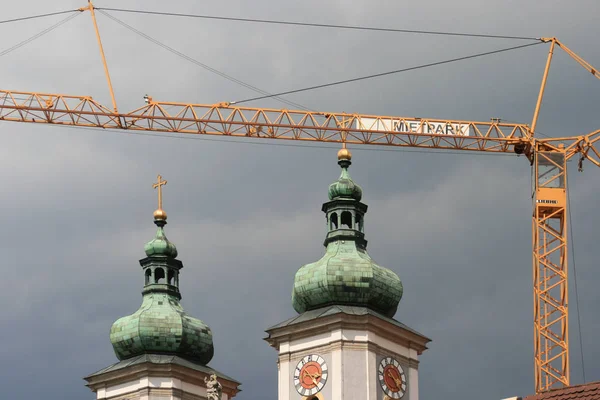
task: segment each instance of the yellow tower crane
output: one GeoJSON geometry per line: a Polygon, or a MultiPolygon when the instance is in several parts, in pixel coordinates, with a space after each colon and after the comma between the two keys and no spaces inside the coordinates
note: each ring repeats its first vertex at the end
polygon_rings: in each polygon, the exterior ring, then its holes
{"type": "Polygon", "coordinates": [[[544,42],[551,44],[531,125],[493,120],[489,122],[458,120],[411,118],[406,117],[242,107],[227,103],[209,105],[154,101],[150,96],[145,96],[145,105],[127,113],[118,112],[94,11],[94,6],[90,0],[80,11],[90,11],[102,58],[113,106],[112,110],[100,104],[91,97],[43,93],[0,90],[0,121],[23,122],[135,131],[162,132],[335,143],[342,144],[411,147],[426,149],[460,150],[493,153],[515,153],[525,155],[533,167],[534,187],[532,222],[532,241],[533,301],[535,392],[539,393],[561,386],[569,386],[568,284],[567,191],[567,162],[574,157],[579,157],[578,162],[581,171],[583,161],[588,160],[600,168],[600,153],[594,144],[600,140],[600,130],[578,136],[540,139],[534,136],[536,126],[554,50],[558,46],[594,76],[600,78],[598,71],[555,38],[540,38],[544,42]]]}

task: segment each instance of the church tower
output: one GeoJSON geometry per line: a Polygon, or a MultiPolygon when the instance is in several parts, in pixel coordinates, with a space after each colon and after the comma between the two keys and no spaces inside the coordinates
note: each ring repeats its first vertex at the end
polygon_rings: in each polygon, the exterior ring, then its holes
{"type": "Polygon", "coordinates": [[[184,264],[176,258],[178,254],[175,245],[167,239],[164,229],[168,218],[162,207],[162,186],[166,183],[159,174],[157,183],[153,185],[159,192],[159,207],[154,213],[154,220],[157,230],[155,237],[145,245],[146,257],[140,260],[144,285],[142,292],[142,305],[134,314],[118,319],[111,328],[110,339],[119,362],[86,377],[87,385],[96,394],[97,399],[116,400],[190,400],[217,399],[216,395],[222,394],[221,400],[230,400],[238,391],[239,382],[207,366],[214,354],[212,333],[209,327],[202,321],[186,314],[180,303],[182,297],[179,288],[180,274],[184,264]]]}
{"type": "Polygon", "coordinates": [[[296,274],[292,294],[292,305],[299,315],[268,329],[266,341],[279,352],[278,365],[278,400],[389,400],[393,399],[418,400],[418,357],[427,348],[428,338],[393,319],[403,292],[401,280],[394,272],[376,264],[366,252],[367,242],[364,231],[367,206],[361,202],[362,190],[350,177],[348,169],[351,164],[351,153],[344,148],[338,152],[338,163],[342,169],[340,178],[329,187],[329,201],[323,204],[322,211],[326,214],[327,232],[324,244],[326,251],[322,258],[299,269],[296,274]]]}

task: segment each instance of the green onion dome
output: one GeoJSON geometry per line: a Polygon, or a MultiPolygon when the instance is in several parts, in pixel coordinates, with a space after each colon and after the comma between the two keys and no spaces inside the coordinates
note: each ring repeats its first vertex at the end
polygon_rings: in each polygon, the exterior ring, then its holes
{"type": "Polygon", "coordinates": [[[292,294],[292,303],[295,310],[299,313],[331,305],[346,305],[366,307],[390,317],[394,316],[403,293],[402,282],[396,273],[375,263],[366,251],[367,243],[364,233],[364,217],[368,207],[360,201],[363,191],[351,179],[347,170],[350,165],[351,154],[343,148],[338,155],[339,163],[342,168],[342,174],[339,180],[329,187],[329,201],[322,206],[327,218],[328,233],[325,240],[326,252],[320,260],[302,267],[296,272],[292,294]]]}
{"type": "Polygon", "coordinates": [[[153,239],[145,245],[145,252],[147,256],[160,255],[168,256],[174,258],[178,256],[177,250],[175,245],[167,239],[162,226],[159,226],[154,239],[153,239]]]}
{"type": "Polygon", "coordinates": [[[166,223],[166,215],[155,216],[155,224],[159,227],[155,238],[144,246],[147,257],[139,261],[144,274],[145,284],[142,292],[143,298],[141,307],[131,315],[120,318],[113,325],[110,332],[110,339],[117,357],[122,360],[144,354],[171,354],[198,361],[205,365],[212,359],[214,352],[212,333],[209,327],[202,321],[186,314],[180,303],[179,280],[180,271],[183,267],[183,263],[175,258],[178,254],[175,245],[167,240],[164,230],[166,223]]]}

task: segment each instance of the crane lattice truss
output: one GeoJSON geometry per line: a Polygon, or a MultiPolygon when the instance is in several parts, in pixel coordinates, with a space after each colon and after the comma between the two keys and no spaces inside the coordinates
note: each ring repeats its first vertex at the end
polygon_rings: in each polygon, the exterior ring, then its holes
{"type": "Polygon", "coordinates": [[[127,113],[118,112],[94,14],[94,6],[91,2],[80,11],[89,10],[92,16],[113,105],[112,110],[89,97],[0,90],[0,121],[10,121],[120,130],[210,135],[363,145],[396,146],[435,149],[524,154],[533,166],[535,186],[532,222],[535,389],[537,393],[569,384],[567,217],[567,161],[578,155],[580,170],[585,159],[600,167],[600,152],[594,147],[600,138],[600,130],[581,136],[539,139],[533,136],[554,49],[557,44],[595,77],[600,78],[596,70],[555,38],[541,38],[545,42],[550,42],[550,49],[536,107],[531,125],[514,123],[405,118],[401,117],[240,107],[227,103],[209,105],[154,101],[151,97],[146,97],[144,106],[127,113]]]}

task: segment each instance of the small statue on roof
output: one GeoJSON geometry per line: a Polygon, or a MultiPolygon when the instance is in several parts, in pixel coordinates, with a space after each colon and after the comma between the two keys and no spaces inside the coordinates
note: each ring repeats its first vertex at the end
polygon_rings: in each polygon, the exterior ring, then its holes
{"type": "Polygon", "coordinates": [[[207,400],[221,400],[222,394],[222,385],[218,382],[216,374],[212,373],[209,380],[207,377],[204,377],[204,381],[206,385],[207,391],[207,400]]]}

